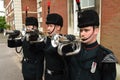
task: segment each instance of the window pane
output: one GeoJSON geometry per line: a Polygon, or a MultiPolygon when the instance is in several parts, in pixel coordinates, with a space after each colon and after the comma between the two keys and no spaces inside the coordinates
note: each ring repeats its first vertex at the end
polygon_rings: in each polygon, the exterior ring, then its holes
{"type": "Polygon", "coordinates": [[[89,6],[91,7],[95,7],[94,4],[95,6],[95,1],[93,0],[89,0],[89,6]]]}
{"type": "Polygon", "coordinates": [[[88,1],[90,0],[81,0],[81,8],[84,8],[88,6],[88,1]]]}
{"type": "Polygon", "coordinates": [[[82,9],[86,8],[95,7],[95,0],[81,0],[81,7],[82,9]]]}

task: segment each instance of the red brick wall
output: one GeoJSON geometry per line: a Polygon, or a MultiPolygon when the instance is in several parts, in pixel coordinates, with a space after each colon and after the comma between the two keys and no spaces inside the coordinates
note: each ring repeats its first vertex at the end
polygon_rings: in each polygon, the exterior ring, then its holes
{"type": "Polygon", "coordinates": [[[6,7],[10,1],[11,0],[4,0],[4,7],[6,7]]]}
{"type": "Polygon", "coordinates": [[[6,19],[7,23],[9,23],[11,26],[10,30],[11,29],[15,29],[15,27],[12,23],[14,19],[14,14],[13,13],[10,15],[11,12],[13,12],[12,6],[12,2],[10,3],[11,0],[4,0],[4,6],[7,12],[6,13],[6,17],[7,15],[6,19]],[[8,6],[8,4],[9,4],[9,5],[8,6]],[[8,15],[9,15],[9,16],[8,17],[8,15]]]}
{"type": "Polygon", "coordinates": [[[51,13],[56,13],[60,14],[63,18],[64,21],[63,26],[61,33],[66,34],[67,32],[68,25],[67,14],[68,16],[67,9],[67,0],[42,0],[42,4],[43,8],[42,7],[43,13],[42,11],[43,23],[42,25],[45,31],[45,25],[46,27],[45,20],[46,22],[46,17],[48,13],[47,5],[48,1],[51,1],[50,12],[51,13]]]}
{"type": "MultiPolygon", "coordinates": [[[[32,16],[37,17],[37,5],[37,0],[21,0],[22,10],[23,11],[27,10],[26,9],[26,5],[28,8],[28,12],[27,16],[32,16]],[[36,12],[36,13],[30,13],[32,12],[36,12]]],[[[24,20],[25,22],[26,15],[24,12],[22,15],[23,23],[25,23],[24,20]]]]}
{"type": "Polygon", "coordinates": [[[102,29],[101,30],[101,44],[102,44],[106,47],[112,50],[119,61],[120,64],[120,9],[119,4],[120,6],[120,0],[102,0],[102,6],[101,4],[102,8],[102,13],[101,11],[102,15],[102,19],[101,17],[102,20],[101,25],[102,29]]]}
{"type": "MultiPolygon", "coordinates": [[[[21,0],[21,4],[22,8],[21,10],[23,11],[22,16],[23,21],[22,19],[24,25],[25,22],[26,14],[25,13],[25,9],[27,5],[29,8],[28,12],[28,16],[32,16],[37,17],[37,0],[21,0]],[[34,13],[33,14],[33,12],[34,12],[34,13]]],[[[6,7],[11,0],[4,0],[4,3],[5,9],[6,7]]],[[[9,22],[13,20],[14,18],[13,17],[15,16],[11,16],[7,18],[8,23],[9,22]]],[[[9,10],[8,14],[9,12],[10,14],[10,9],[12,11],[10,8],[10,4],[8,8],[9,10]]]]}

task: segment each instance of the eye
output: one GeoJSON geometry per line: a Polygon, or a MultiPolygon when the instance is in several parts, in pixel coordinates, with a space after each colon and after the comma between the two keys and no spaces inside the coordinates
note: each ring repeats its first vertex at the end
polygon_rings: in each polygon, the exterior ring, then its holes
{"type": "Polygon", "coordinates": [[[80,29],[80,32],[84,32],[82,31],[87,32],[91,30],[88,29],[80,29]]]}
{"type": "Polygon", "coordinates": [[[86,32],[87,32],[90,30],[88,29],[83,30],[86,32]]]}
{"type": "Polygon", "coordinates": [[[80,32],[83,32],[85,30],[81,29],[80,28],[80,32]]]}
{"type": "Polygon", "coordinates": [[[53,27],[53,25],[51,24],[46,25],[49,27],[53,27]]]}

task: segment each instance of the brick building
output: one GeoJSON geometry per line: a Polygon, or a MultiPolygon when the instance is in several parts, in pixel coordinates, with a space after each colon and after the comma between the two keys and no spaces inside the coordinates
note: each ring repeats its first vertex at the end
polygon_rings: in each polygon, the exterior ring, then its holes
{"type": "Polygon", "coordinates": [[[64,16],[64,22],[63,26],[62,33],[66,34],[67,32],[68,26],[67,19],[68,21],[67,17],[68,19],[67,5],[67,0],[62,1],[62,0],[38,0],[38,18],[40,25],[41,28],[45,31],[46,30],[45,26],[46,28],[45,20],[46,22],[46,17],[48,13],[48,2],[50,1],[50,13],[59,13],[63,18],[64,16]]]}
{"type": "Polygon", "coordinates": [[[5,16],[7,24],[11,25],[11,29],[15,29],[22,30],[23,27],[25,23],[25,20],[26,16],[30,16],[34,16],[37,17],[37,7],[36,2],[37,4],[36,0],[4,0],[5,14],[5,16]],[[27,15],[26,14],[26,9],[27,11],[27,15]]]}
{"type": "MultiPolygon", "coordinates": [[[[40,24],[40,25],[43,29],[44,31],[45,29],[46,24],[45,24],[47,13],[48,15],[48,8],[47,3],[50,2],[50,13],[59,13],[64,18],[64,22],[62,32],[64,34],[71,33],[76,34],[78,33],[77,24],[77,9],[76,0],[63,0],[65,1],[59,0],[37,0],[38,17],[40,24]]],[[[101,2],[98,0],[97,1],[93,0],[81,0],[82,2],[82,7],[83,11],[85,9],[93,8],[92,9],[99,11],[99,4],[97,4],[101,2]],[[83,3],[88,3],[86,4],[83,3]]]]}
{"type": "Polygon", "coordinates": [[[120,40],[120,34],[119,36],[120,32],[120,7],[118,7],[120,3],[120,0],[101,0],[101,7],[102,5],[101,10],[101,39],[100,37],[101,42],[100,40],[101,44],[102,44],[106,47],[112,50],[116,56],[120,64],[120,52],[119,48],[120,50],[120,44],[119,46],[120,40]]]}
{"type": "MultiPolygon", "coordinates": [[[[44,31],[46,30],[46,24],[45,24],[47,13],[48,15],[48,4],[46,4],[50,1],[50,13],[57,13],[61,14],[64,19],[64,23],[63,28],[61,33],[65,34],[70,33],[68,34],[73,34],[77,35],[79,34],[79,30],[77,27],[77,9],[76,0],[4,0],[6,13],[6,17],[7,23],[9,23],[14,29],[14,27],[19,29],[20,28],[24,25],[24,20],[26,16],[25,12],[26,6],[30,7],[29,8],[28,10],[28,14],[27,16],[33,16],[38,17],[39,24],[39,28],[44,31]]],[[[120,45],[118,45],[120,41],[120,35],[119,37],[120,29],[120,8],[118,7],[120,3],[120,1],[118,0],[80,0],[81,2],[81,6],[82,10],[87,9],[92,9],[96,10],[99,14],[100,20],[100,29],[101,27],[100,33],[98,37],[99,42],[106,47],[112,50],[115,54],[120,64],[120,49],[119,51],[120,45]]]]}
{"type": "MultiPolygon", "coordinates": [[[[96,10],[98,12],[100,19],[100,29],[101,27],[100,33],[98,37],[98,41],[103,45],[108,48],[112,50],[117,58],[119,63],[120,63],[120,54],[119,54],[120,52],[119,47],[120,49],[120,45],[118,45],[120,41],[120,35],[119,37],[120,30],[119,32],[120,28],[120,8],[118,7],[120,3],[120,1],[118,0],[111,1],[109,0],[80,0],[81,2],[81,6],[82,10],[87,9],[91,9],[89,8],[96,10]]],[[[76,35],[77,33],[78,35],[78,31],[79,31],[77,27],[77,17],[76,10],[77,10],[76,6],[76,2],[75,1],[77,0],[63,0],[65,1],[59,0],[38,0],[42,5],[42,11],[41,11],[43,23],[41,21],[42,25],[40,26],[42,26],[44,30],[45,28],[45,18],[48,13],[47,8],[47,2],[50,1],[51,1],[50,13],[52,13],[56,12],[62,15],[64,19],[64,26],[62,30],[62,33],[71,33],[76,35]]]]}

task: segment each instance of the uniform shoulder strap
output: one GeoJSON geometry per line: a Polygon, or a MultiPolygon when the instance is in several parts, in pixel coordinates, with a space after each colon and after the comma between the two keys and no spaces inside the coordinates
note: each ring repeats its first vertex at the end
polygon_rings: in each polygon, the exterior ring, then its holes
{"type": "Polygon", "coordinates": [[[101,45],[99,45],[99,48],[97,52],[97,56],[98,62],[107,63],[116,63],[117,61],[117,60],[112,51],[108,49],[101,45]]]}

